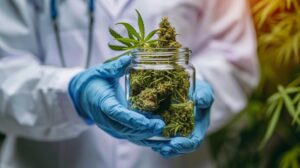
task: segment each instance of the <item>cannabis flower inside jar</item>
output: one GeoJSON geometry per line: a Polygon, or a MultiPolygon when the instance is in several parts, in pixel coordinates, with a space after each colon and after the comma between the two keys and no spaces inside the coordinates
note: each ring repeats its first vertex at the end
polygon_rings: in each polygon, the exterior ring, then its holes
{"type": "Polygon", "coordinates": [[[153,137],[153,139],[167,139],[168,137],[181,136],[188,136],[193,131],[194,125],[195,108],[194,107],[193,97],[195,81],[195,71],[193,66],[189,62],[189,58],[191,51],[187,48],[157,48],[153,49],[137,49],[131,52],[132,58],[131,65],[128,67],[126,75],[126,96],[128,103],[128,107],[131,109],[144,114],[156,115],[160,116],[166,125],[161,137],[153,137]]]}

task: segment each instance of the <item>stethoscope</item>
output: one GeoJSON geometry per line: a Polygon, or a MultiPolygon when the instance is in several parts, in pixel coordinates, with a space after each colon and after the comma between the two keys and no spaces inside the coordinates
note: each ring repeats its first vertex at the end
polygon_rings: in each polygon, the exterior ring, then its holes
{"type": "MultiPolygon", "coordinates": [[[[50,0],[50,8],[52,23],[54,31],[58,49],[60,60],[63,67],[67,67],[66,66],[65,58],[63,54],[63,49],[61,41],[59,28],[58,21],[58,9],[57,0],[50,0]]],[[[87,57],[85,65],[85,68],[89,67],[91,58],[92,43],[93,37],[94,19],[94,11],[95,9],[94,4],[94,0],[87,0],[87,5],[89,13],[89,21],[88,34],[87,53],[87,57]]]]}

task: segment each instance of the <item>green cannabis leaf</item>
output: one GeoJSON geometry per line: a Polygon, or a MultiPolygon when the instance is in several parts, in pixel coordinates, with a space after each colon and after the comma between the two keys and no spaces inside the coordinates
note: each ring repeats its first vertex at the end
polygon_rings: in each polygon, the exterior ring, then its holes
{"type": "Polygon", "coordinates": [[[285,88],[279,84],[278,88],[278,92],[272,95],[268,100],[268,105],[267,110],[266,112],[268,116],[272,116],[271,117],[267,130],[267,131],[261,143],[259,148],[262,149],[271,137],[279,120],[280,115],[283,108],[284,106],[289,114],[293,119],[291,124],[300,127],[300,101],[299,103],[300,97],[300,87],[293,87],[285,88]]]}
{"type": "Polygon", "coordinates": [[[123,53],[104,62],[109,62],[129,53],[130,53],[131,50],[139,48],[150,48],[156,44],[158,40],[156,39],[152,39],[154,36],[158,31],[158,29],[156,30],[151,31],[146,37],[145,32],[145,27],[143,19],[139,11],[137,9],[136,12],[138,17],[138,21],[137,19],[139,30],[137,31],[130,23],[120,22],[115,25],[122,25],[127,31],[128,36],[126,37],[121,36],[121,35],[111,28],[109,28],[110,35],[115,38],[113,39],[120,43],[120,45],[116,45],[108,44],[109,48],[116,51],[126,51],[123,53]]]}
{"type": "Polygon", "coordinates": [[[277,90],[272,91],[275,92],[268,100],[268,104],[266,114],[270,118],[269,125],[263,140],[259,148],[262,149],[275,131],[275,127],[279,121],[283,120],[277,117],[286,113],[292,118],[291,125],[299,129],[300,127],[300,93],[299,86],[300,78],[297,79],[284,88],[281,84],[285,84],[291,82],[290,79],[284,77],[291,73],[294,66],[299,68],[300,58],[300,18],[300,0],[261,0],[256,2],[252,9],[254,21],[258,37],[258,53],[263,66],[262,67],[262,73],[261,86],[270,85],[276,89],[277,84],[277,90]],[[267,82],[272,80],[272,84],[267,82]]]}
{"type": "Polygon", "coordinates": [[[300,145],[298,145],[300,144],[296,145],[290,150],[285,153],[284,154],[280,162],[280,167],[283,168],[299,168],[299,163],[300,149],[300,145]]]}
{"type": "Polygon", "coordinates": [[[210,146],[216,151],[212,152],[218,167],[227,168],[233,168],[246,167],[244,168],[263,167],[296,168],[300,168],[300,145],[299,147],[300,127],[299,123],[300,117],[300,32],[300,0],[248,0],[252,8],[253,20],[255,24],[258,43],[258,52],[261,74],[260,84],[251,97],[247,108],[237,116],[223,129],[214,135],[209,136],[210,140],[215,141],[210,146]],[[260,144],[260,150],[256,150],[256,146],[260,144]]]}

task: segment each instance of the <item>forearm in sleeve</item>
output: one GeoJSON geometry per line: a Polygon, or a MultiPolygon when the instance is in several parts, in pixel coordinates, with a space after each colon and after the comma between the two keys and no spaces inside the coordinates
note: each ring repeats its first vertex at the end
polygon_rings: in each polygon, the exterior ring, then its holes
{"type": "Polygon", "coordinates": [[[77,68],[63,68],[47,66],[42,65],[42,55],[40,41],[37,31],[38,27],[37,23],[39,14],[31,4],[26,1],[15,1],[5,0],[0,2],[0,99],[0,132],[6,133],[38,140],[48,140],[48,141],[65,139],[75,137],[85,130],[87,126],[77,114],[73,108],[71,102],[68,97],[67,87],[71,78],[81,70],[77,68]]]}
{"type": "Polygon", "coordinates": [[[87,128],[86,124],[84,122],[78,115],[73,107],[68,95],[67,88],[70,79],[82,69],[78,68],[64,68],[41,66],[29,53],[19,53],[16,55],[12,55],[0,58],[0,131],[7,134],[12,134],[33,139],[44,140],[58,140],[75,137],[87,128]]]}

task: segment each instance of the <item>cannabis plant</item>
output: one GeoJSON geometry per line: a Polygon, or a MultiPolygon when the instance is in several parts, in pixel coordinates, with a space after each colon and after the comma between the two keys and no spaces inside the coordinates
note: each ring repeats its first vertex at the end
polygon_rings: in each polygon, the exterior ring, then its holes
{"type": "Polygon", "coordinates": [[[279,120],[282,112],[286,112],[291,118],[290,124],[300,128],[300,78],[299,74],[293,74],[293,72],[299,72],[300,58],[300,0],[276,0],[272,1],[268,0],[260,0],[253,8],[254,18],[256,25],[258,36],[258,50],[261,60],[265,64],[263,67],[263,73],[264,73],[262,82],[265,82],[271,78],[275,78],[275,75],[280,74],[280,78],[276,81],[275,86],[277,85],[275,92],[267,101],[268,105],[266,113],[271,118],[266,135],[261,145],[262,148],[271,136],[272,135],[279,120]],[[286,87],[282,86],[286,84],[286,87]]]}
{"type": "Polygon", "coordinates": [[[210,137],[211,142],[213,149],[213,155],[221,168],[228,167],[232,168],[237,167],[261,167],[300,168],[300,154],[299,150],[300,140],[300,0],[250,0],[252,8],[253,18],[256,29],[258,42],[258,53],[261,66],[261,79],[260,84],[254,93],[247,108],[239,115],[226,127],[210,137]]]}
{"type": "MultiPolygon", "coordinates": [[[[162,135],[166,137],[177,136],[188,136],[194,128],[194,106],[193,102],[189,100],[189,88],[191,87],[189,81],[190,77],[183,67],[173,61],[167,62],[174,68],[170,69],[129,69],[129,85],[130,83],[129,104],[130,108],[137,111],[151,113],[151,114],[160,115],[166,125],[162,135]]],[[[115,45],[109,44],[109,47],[113,50],[126,52],[120,55],[129,54],[133,49],[140,49],[146,52],[153,52],[157,49],[166,49],[172,52],[181,47],[180,43],[176,41],[176,31],[166,17],[162,18],[158,29],[151,31],[146,37],[144,22],[139,11],[136,10],[138,21],[139,32],[131,24],[122,22],[116,24],[124,26],[127,31],[127,37],[124,37],[112,29],[109,29],[110,33],[119,44],[120,45],[115,45]],[[156,34],[159,36],[157,38],[153,39],[156,34]]],[[[155,61],[147,64],[165,64],[166,62],[155,61]]],[[[178,55],[174,54],[172,59],[176,59],[178,55]]],[[[155,56],[158,58],[164,56],[155,56]]]]}

